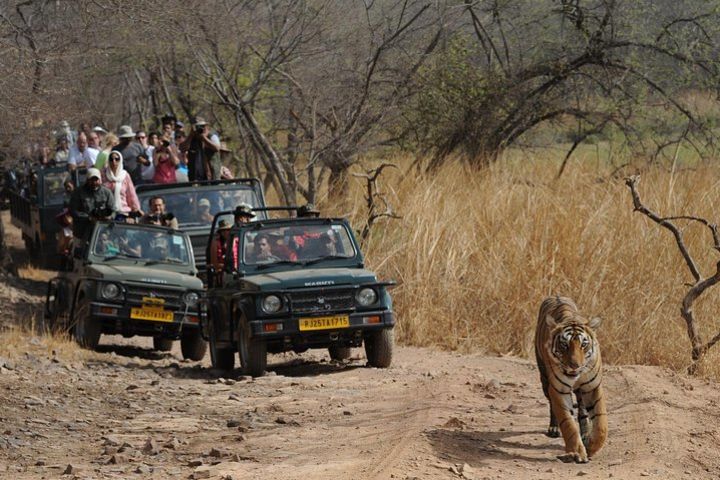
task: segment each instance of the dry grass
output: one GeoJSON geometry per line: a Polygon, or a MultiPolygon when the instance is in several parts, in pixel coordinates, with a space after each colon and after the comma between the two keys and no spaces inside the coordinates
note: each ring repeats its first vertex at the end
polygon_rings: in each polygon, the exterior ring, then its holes
{"type": "Polygon", "coordinates": [[[86,360],[97,355],[93,352],[81,348],[66,334],[54,334],[37,327],[37,321],[34,317],[22,325],[15,324],[7,328],[0,330],[0,356],[12,359],[17,359],[28,353],[38,356],[45,356],[49,358],[55,358],[68,362],[86,360]]]}
{"type": "MultiPolygon", "coordinates": [[[[535,158],[527,155],[507,162],[483,173],[472,173],[458,166],[447,167],[431,178],[395,173],[384,178],[385,189],[392,192],[392,204],[405,218],[376,227],[365,251],[369,267],[378,270],[382,277],[400,281],[392,293],[399,320],[398,339],[405,344],[442,347],[454,350],[532,356],[532,338],[539,306],[544,297],[558,293],[572,297],[586,315],[604,318],[599,333],[607,363],[664,365],[679,370],[689,365],[690,347],[679,311],[680,301],[691,278],[669,233],[632,210],[631,197],[622,179],[606,180],[610,167],[598,172],[595,162],[573,163],[561,180],[554,181],[559,159],[535,158]]],[[[660,168],[643,173],[640,189],[645,204],[662,214],[696,214],[717,222],[720,214],[713,208],[720,203],[720,167],[703,166],[673,174],[660,168]]],[[[712,251],[709,231],[694,225],[686,227],[687,239],[705,276],[714,272],[717,254],[712,251]]],[[[720,305],[720,287],[698,301],[695,310],[703,334],[707,337],[720,330],[716,312],[720,305]]],[[[353,224],[360,227],[363,214],[362,185],[358,179],[353,190],[353,224]]],[[[700,368],[707,375],[720,376],[719,347],[700,368]]]]}

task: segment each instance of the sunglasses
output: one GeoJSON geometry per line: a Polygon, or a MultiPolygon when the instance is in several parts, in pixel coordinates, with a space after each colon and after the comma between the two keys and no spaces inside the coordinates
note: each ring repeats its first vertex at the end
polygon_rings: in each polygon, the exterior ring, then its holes
{"type": "Polygon", "coordinates": [[[118,162],[121,160],[117,157],[110,157],[109,161],[114,162],[118,162]]]}

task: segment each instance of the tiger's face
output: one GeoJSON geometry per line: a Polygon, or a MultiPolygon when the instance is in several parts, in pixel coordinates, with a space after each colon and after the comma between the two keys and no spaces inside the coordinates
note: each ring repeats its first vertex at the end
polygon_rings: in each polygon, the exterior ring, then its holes
{"type": "Polygon", "coordinates": [[[592,335],[583,325],[574,324],[557,327],[553,334],[551,354],[559,364],[564,374],[570,377],[575,377],[581,374],[584,370],[588,363],[592,358],[594,351],[594,339],[592,335]]]}

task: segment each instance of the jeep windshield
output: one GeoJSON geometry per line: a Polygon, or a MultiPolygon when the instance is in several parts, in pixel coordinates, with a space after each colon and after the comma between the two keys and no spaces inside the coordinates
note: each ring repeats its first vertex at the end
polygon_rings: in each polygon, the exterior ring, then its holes
{"type": "Polygon", "coordinates": [[[110,262],[122,259],[128,259],[148,265],[163,263],[186,266],[190,265],[189,245],[186,236],[166,229],[145,228],[130,224],[108,224],[99,226],[91,248],[92,254],[101,258],[103,262],[110,262]]]}
{"type": "Polygon", "coordinates": [[[200,189],[194,188],[190,191],[151,191],[139,193],[142,211],[151,211],[149,205],[150,199],[156,196],[162,197],[165,202],[165,211],[172,214],[177,218],[179,229],[204,226],[209,228],[212,223],[214,215],[220,211],[233,210],[238,204],[245,203],[255,207],[263,205],[253,190],[247,187],[235,188],[225,185],[216,187],[204,187],[200,189]]]}
{"type": "Polygon", "coordinates": [[[301,264],[299,265],[319,264],[325,260],[350,259],[356,257],[356,252],[352,238],[345,225],[341,223],[306,224],[299,222],[291,225],[270,225],[246,231],[243,235],[243,263],[260,268],[267,268],[275,266],[301,264]]]}

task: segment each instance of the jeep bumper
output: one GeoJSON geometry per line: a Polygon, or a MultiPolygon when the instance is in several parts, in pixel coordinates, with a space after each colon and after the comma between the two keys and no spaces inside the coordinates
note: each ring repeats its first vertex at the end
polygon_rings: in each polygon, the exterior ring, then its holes
{"type": "Polygon", "coordinates": [[[129,306],[96,302],[91,302],[91,310],[92,318],[102,323],[102,333],[129,336],[139,335],[144,336],[157,336],[176,339],[180,337],[183,329],[199,329],[199,313],[195,311],[164,311],[165,320],[150,320],[142,318],[132,318],[138,315],[132,312],[133,307],[129,306]],[[173,318],[170,320],[170,313],[173,318]]]}

